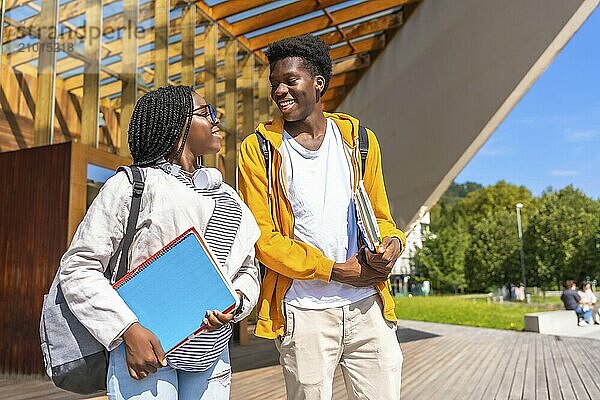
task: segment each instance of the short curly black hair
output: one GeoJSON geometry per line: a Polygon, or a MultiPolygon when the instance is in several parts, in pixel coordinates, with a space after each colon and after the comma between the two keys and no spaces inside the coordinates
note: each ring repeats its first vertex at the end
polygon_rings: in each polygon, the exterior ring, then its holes
{"type": "Polygon", "coordinates": [[[323,76],[325,83],[320,95],[323,95],[327,89],[332,75],[332,64],[329,52],[329,46],[321,39],[315,36],[309,35],[305,35],[287,38],[271,43],[265,52],[266,57],[271,65],[282,59],[290,57],[297,57],[302,58],[306,67],[313,77],[319,75],[323,76]]]}
{"type": "MultiPolygon", "coordinates": [[[[167,157],[183,133],[185,141],[189,132],[193,105],[193,87],[179,85],[162,87],[145,94],[137,101],[129,123],[128,140],[130,151],[135,165],[146,166],[155,164],[159,160],[167,157]]],[[[176,158],[180,155],[182,148],[176,153],[176,158]]]]}

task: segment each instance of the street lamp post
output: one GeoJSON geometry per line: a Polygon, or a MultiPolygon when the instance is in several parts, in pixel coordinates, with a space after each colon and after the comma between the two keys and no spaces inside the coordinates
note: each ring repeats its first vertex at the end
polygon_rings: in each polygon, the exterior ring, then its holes
{"type": "Polygon", "coordinates": [[[520,211],[523,207],[523,203],[517,203],[516,205],[517,217],[518,233],[520,248],[520,263],[521,267],[522,277],[523,284],[526,289],[527,286],[524,260],[523,241],[522,235],[521,216],[520,211]]]}

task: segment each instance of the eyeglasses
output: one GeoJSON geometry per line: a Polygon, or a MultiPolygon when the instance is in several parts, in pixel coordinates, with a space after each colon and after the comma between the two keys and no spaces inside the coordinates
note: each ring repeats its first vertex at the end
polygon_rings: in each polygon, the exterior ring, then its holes
{"type": "Polygon", "coordinates": [[[207,118],[205,117],[210,116],[211,120],[209,121],[213,124],[216,124],[218,118],[217,117],[217,113],[214,107],[210,104],[206,104],[195,108],[192,112],[192,116],[197,116],[207,118]],[[202,113],[198,113],[196,112],[205,108],[207,108],[207,111],[202,113]]]}

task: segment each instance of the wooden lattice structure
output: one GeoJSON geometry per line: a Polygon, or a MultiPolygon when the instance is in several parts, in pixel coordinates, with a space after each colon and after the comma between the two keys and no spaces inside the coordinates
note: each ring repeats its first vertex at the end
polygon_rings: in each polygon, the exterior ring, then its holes
{"type": "MultiPolygon", "coordinates": [[[[136,98],[144,92],[170,83],[192,85],[222,112],[226,142],[221,157],[234,162],[235,142],[252,131],[257,121],[269,119],[270,112],[268,70],[263,50],[271,42],[287,36],[312,33],[324,39],[331,47],[331,55],[334,60],[334,75],[323,101],[326,110],[334,110],[408,15],[415,2],[410,0],[311,0],[291,1],[241,0],[226,1],[112,0],[2,0],[2,66],[0,99],[4,116],[0,114],[0,151],[4,151],[71,140],[127,156],[126,126],[136,98]]],[[[236,170],[230,166],[226,171],[230,175],[236,170]]]]}

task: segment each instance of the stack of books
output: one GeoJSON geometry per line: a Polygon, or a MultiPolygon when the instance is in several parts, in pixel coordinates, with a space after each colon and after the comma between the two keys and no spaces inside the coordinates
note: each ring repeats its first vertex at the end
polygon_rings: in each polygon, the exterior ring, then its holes
{"type": "Polygon", "coordinates": [[[364,244],[368,247],[371,252],[375,252],[377,248],[382,242],[381,234],[379,229],[374,211],[367,193],[364,187],[363,180],[360,180],[354,195],[354,200],[357,213],[357,220],[359,228],[361,232],[364,244]]]}

